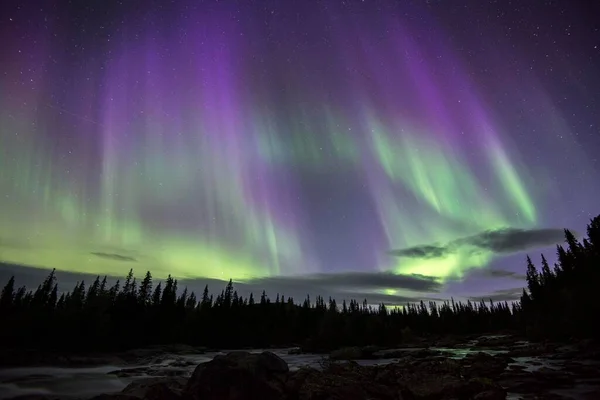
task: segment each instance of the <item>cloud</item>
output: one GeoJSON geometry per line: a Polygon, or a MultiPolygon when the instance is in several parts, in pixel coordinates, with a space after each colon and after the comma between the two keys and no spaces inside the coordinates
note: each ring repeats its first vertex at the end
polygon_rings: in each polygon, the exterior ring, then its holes
{"type": "Polygon", "coordinates": [[[448,248],[443,246],[429,245],[421,245],[403,249],[389,251],[389,254],[401,257],[416,258],[426,259],[435,258],[441,258],[449,253],[448,248]]]}
{"type": "Polygon", "coordinates": [[[441,289],[441,284],[436,278],[417,275],[400,275],[390,272],[377,271],[373,272],[346,272],[325,274],[327,273],[295,276],[280,276],[255,279],[245,283],[256,285],[262,285],[282,287],[306,287],[335,288],[347,290],[349,288],[360,288],[366,290],[379,290],[390,289],[420,291],[437,291],[441,289]]]}
{"type": "Polygon", "coordinates": [[[513,288],[503,289],[498,290],[486,295],[476,296],[470,297],[470,300],[475,301],[480,301],[482,300],[486,301],[491,300],[497,302],[502,302],[506,301],[510,302],[519,300],[521,295],[523,291],[523,287],[517,287],[513,288]]]}
{"type": "Polygon", "coordinates": [[[514,253],[537,247],[549,246],[560,242],[564,240],[564,229],[532,229],[528,230],[513,228],[507,228],[499,230],[488,231],[463,239],[465,243],[487,250],[497,253],[514,253]]]}
{"type": "Polygon", "coordinates": [[[524,274],[518,273],[513,271],[498,269],[484,269],[476,271],[478,275],[490,278],[508,278],[515,279],[521,281],[525,281],[526,277],[524,274]]]}
{"type": "Polygon", "coordinates": [[[515,253],[533,248],[552,245],[561,242],[564,236],[564,231],[561,229],[533,229],[506,228],[502,229],[484,231],[474,235],[457,239],[444,244],[432,244],[420,245],[402,249],[390,250],[389,254],[399,257],[425,259],[438,258],[442,258],[449,255],[464,251],[472,253],[485,252],[489,252],[499,254],[506,254],[515,253]]]}
{"type": "Polygon", "coordinates": [[[136,258],[129,256],[114,253],[96,252],[89,253],[98,257],[117,261],[128,262],[136,262],[137,260],[136,258]]]}

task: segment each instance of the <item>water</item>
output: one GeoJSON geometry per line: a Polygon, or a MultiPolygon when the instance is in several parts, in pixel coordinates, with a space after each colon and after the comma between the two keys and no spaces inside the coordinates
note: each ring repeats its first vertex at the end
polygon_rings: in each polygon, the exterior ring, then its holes
{"type": "MultiPolygon", "coordinates": [[[[81,398],[89,398],[101,393],[119,392],[133,381],[150,376],[189,376],[198,364],[212,360],[217,355],[225,354],[232,350],[217,351],[202,354],[176,355],[166,354],[144,364],[123,366],[119,365],[107,365],[87,368],[39,367],[30,367],[7,369],[0,369],[0,399],[4,399],[19,396],[37,394],[60,397],[81,398]],[[137,368],[128,377],[119,377],[109,373],[114,371],[137,368]]],[[[324,355],[314,354],[288,354],[289,349],[271,350],[287,362],[291,370],[296,370],[301,367],[308,366],[320,368],[324,355]]],[[[553,361],[528,357],[519,357],[512,365],[521,365],[529,371],[543,367],[553,367],[553,361]],[[532,365],[531,361],[537,361],[540,365],[532,365]]],[[[480,351],[467,348],[429,348],[449,354],[449,358],[462,358],[471,353],[476,353],[480,351]]],[[[380,359],[376,360],[356,360],[360,365],[382,365],[398,361],[396,359],[380,359]]],[[[485,350],[485,352],[493,355],[507,352],[500,350],[485,350]]],[[[423,349],[403,349],[408,353],[423,349]]],[[[257,349],[250,352],[259,353],[264,350],[257,349]]]]}

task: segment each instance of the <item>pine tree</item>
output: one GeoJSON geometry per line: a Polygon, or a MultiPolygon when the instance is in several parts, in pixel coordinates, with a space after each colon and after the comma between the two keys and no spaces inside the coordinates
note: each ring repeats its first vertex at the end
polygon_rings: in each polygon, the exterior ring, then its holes
{"type": "Polygon", "coordinates": [[[133,289],[133,283],[134,279],[133,274],[133,269],[130,269],[128,274],[125,280],[122,291],[120,294],[120,297],[127,297],[132,293],[133,289]]]}
{"type": "Polygon", "coordinates": [[[551,283],[555,276],[554,275],[550,269],[547,261],[544,255],[542,253],[541,257],[542,261],[542,276],[541,274],[542,281],[544,285],[548,285],[551,283]]]}
{"type": "Polygon", "coordinates": [[[161,298],[162,290],[161,286],[162,282],[159,282],[159,283],[154,290],[154,292],[152,298],[152,304],[155,308],[156,307],[160,306],[161,302],[161,298]]]}
{"type": "Polygon", "coordinates": [[[186,309],[193,309],[196,307],[197,303],[197,301],[196,296],[194,292],[192,292],[187,299],[185,306],[186,309]]]}
{"type": "Polygon", "coordinates": [[[230,308],[232,304],[233,288],[233,283],[231,279],[230,279],[225,289],[222,300],[223,304],[226,308],[230,308]]]}
{"type": "Polygon", "coordinates": [[[594,251],[597,255],[600,250],[600,215],[590,220],[590,223],[588,224],[587,231],[588,240],[591,246],[593,253],[594,251]]]}
{"type": "Polygon", "coordinates": [[[108,296],[111,302],[114,302],[116,299],[119,293],[120,289],[120,280],[117,280],[115,284],[110,288],[108,292],[108,296]]]}
{"type": "Polygon", "coordinates": [[[2,290],[0,297],[0,310],[7,310],[13,306],[14,292],[14,287],[15,279],[13,275],[9,280],[2,290]]]}
{"type": "Polygon", "coordinates": [[[141,283],[138,295],[139,303],[143,305],[149,304],[151,300],[152,290],[152,277],[150,271],[147,271],[145,276],[141,283]]]}
{"type": "Polygon", "coordinates": [[[85,300],[86,304],[92,304],[99,295],[100,287],[100,278],[98,275],[95,280],[91,286],[88,289],[85,300]]]}
{"type": "Polygon", "coordinates": [[[184,308],[188,298],[188,290],[186,286],[183,291],[179,298],[177,299],[176,303],[177,307],[182,309],[184,308]]]}
{"type": "Polygon", "coordinates": [[[209,296],[209,292],[208,285],[206,285],[203,291],[203,293],[201,303],[201,308],[204,310],[210,309],[212,306],[212,301],[210,297],[209,296]]]}
{"type": "Polygon", "coordinates": [[[539,275],[529,256],[527,256],[527,266],[526,279],[528,288],[532,298],[535,299],[539,296],[540,282],[539,275]]]}
{"type": "Polygon", "coordinates": [[[99,295],[104,296],[106,295],[107,277],[106,275],[105,275],[101,283],[99,290],[99,295]]]}
{"type": "Polygon", "coordinates": [[[58,285],[55,283],[53,288],[51,292],[47,303],[47,307],[49,310],[53,310],[56,308],[58,296],[58,285]]]}

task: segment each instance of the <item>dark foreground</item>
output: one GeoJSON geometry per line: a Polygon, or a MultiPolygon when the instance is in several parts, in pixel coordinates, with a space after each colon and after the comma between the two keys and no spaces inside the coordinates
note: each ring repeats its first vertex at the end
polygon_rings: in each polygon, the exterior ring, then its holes
{"type": "MultiPolygon", "coordinates": [[[[147,377],[132,382],[120,392],[95,396],[93,400],[259,400],[283,399],[294,400],[401,400],[474,399],[478,400],[525,399],[600,399],[600,353],[597,346],[589,342],[568,344],[534,344],[516,341],[507,337],[493,337],[467,343],[434,343],[437,347],[389,350],[382,351],[374,348],[350,348],[334,351],[318,365],[301,367],[292,371],[284,360],[272,352],[253,353],[238,351],[216,356],[213,360],[187,369],[174,370],[161,376],[152,376],[151,369],[146,370],[147,377]],[[353,360],[386,359],[388,363],[384,365],[361,365],[353,360]]],[[[123,376],[144,371],[124,365],[122,369],[110,373],[123,376]]],[[[36,400],[57,398],[38,395],[18,398],[36,400]]]]}

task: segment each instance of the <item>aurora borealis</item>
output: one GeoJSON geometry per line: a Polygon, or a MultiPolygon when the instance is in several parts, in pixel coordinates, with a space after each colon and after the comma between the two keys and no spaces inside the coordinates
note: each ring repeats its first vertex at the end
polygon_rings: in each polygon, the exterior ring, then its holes
{"type": "MultiPolygon", "coordinates": [[[[175,2],[81,2],[2,5],[0,73],[0,261],[62,271],[122,276],[132,267],[139,273],[149,269],[158,277],[229,279],[244,282],[303,275],[362,273],[429,276],[447,285],[444,293],[451,295],[472,275],[497,266],[516,273],[524,269],[522,251],[553,246],[561,237],[540,229],[583,228],[598,206],[599,96],[600,33],[574,1],[569,8],[551,2],[538,11],[484,1],[348,1],[264,2],[183,0],[175,2]],[[505,252],[469,239],[495,232],[517,232],[535,237],[505,252]],[[450,245],[453,251],[413,253],[405,251],[450,245]]],[[[507,289],[492,277],[472,287],[476,293],[507,289]]],[[[360,293],[403,294],[384,283],[360,293]]]]}

